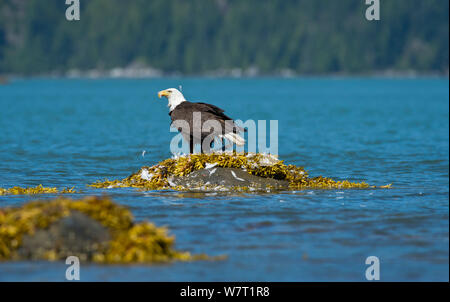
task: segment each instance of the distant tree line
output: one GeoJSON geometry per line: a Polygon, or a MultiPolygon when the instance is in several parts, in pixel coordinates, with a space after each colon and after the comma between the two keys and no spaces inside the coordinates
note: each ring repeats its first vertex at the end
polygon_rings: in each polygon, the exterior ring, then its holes
{"type": "Polygon", "coordinates": [[[106,69],[138,62],[168,72],[180,72],[188,74],[199,74],[213,70],[237,68],[257,68],[260,72],[269,74],[284,69],[289,69],[301,74],[346,73],[363,73],[388,70],[448,73],[449,55],[449,0],[381,0],[381,20],[369,22],[365,18],[365,0],[128,0],[81,0],[81,21],[68,22],[65,18],[65,0],[0,0],[0,73],[36,74],[56,71],[63,72],[74,68],[84,70],[99,68],[106,69]]]}

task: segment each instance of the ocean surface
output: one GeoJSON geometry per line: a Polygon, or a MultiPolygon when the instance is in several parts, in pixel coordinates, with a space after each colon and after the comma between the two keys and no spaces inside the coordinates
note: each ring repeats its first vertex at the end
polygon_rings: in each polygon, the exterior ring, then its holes
{"type": "MultiPolygon", "coordinates": [[[[113,80],[67,80],[45,79],[16,80],[0,88],[0,187],[25,186],[74,187],[82,192],[71,197],[107,194],[115,201],[130,208],[137,220],[149,220],[160,226],[165,225],[176,238],[176,249],[212,255],[228,255],[227,260],[153,265],[107,266],[81,263],[81,281],[366,281],[366,257],[375,256],[380,260],[380,281],[449,281],[449,79],[315,78],[284,79],[278,78],[242,79],[169,78],[165,79],[113,80]],[[124,178],[145,165],[152,165],[171,156],[169,144],[175,133],[170,133],[167,101],[156,98],[158,90],[180,86],[188,100],[214,103],[236,120],[279,120],[279,157],[287,163],[304,166],[311,176],[326,176],[341,180],[364,181],[374,185],[394,184],[392,189],[337,190],[309,190],[271,194],[218,195],[172,192],[143,192],[133,189],[94,190],[85,185],[98,180],[124,178]]],[[[2,262],[0,266],[0,281],[65,281],[66,265],[62,262],[2,262]]],[[[51,199],[56,195],[33,196],[0,196],[0,207],[17,206],[34,199],[51,199]]]]}

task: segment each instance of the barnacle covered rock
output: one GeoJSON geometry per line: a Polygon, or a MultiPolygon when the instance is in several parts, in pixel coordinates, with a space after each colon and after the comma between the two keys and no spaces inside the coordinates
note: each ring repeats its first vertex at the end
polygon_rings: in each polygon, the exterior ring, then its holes
{"type": "Polygon", "coordinates": [[[0,195],[26,195],[43,194],[72,193],[76,193],[76,191],[73,187],[71,188],[67,188],[60,190],[56,188],[52,187],[43,187],[41,184],[35,187],[28,187],[24,188],[16,186],[8,189],[0,188],[0,195]]]}
{"type": "Polygon", "coordinates": [[[205,255],[192,255],[188,252],[181,252],[173,249],[174,237],[168,236],[166,228],[158,227],[148,222],[134,223],[131,212],[126,208],[116,204],[106,197],[87,197],[80,200],[75,200],[60,198],[49,201],[37,201],[28,203],[19,208],[6,208],[0,209],[0,260],[40,259],[51,260],[57,260],[64,259],[69,256],[77,256],[82,260],[103,263],[144,263],[165,262],[178,260],[185,261],[210,258],[205,255]]]}
{"type": "MultiPolygon", "coordinates": [[[[273,156],[265,154],[243,153],[213,153],[209,154],[191,154],[165,160],[151,167],[143,167],[137,172],[122,180],[99,181],[89,186],[97,188],[109,188],[132,187],[148,190],[154,190],[171,189],[185,191],[185,190],[200,189],[209,190],[213,188],[250,191],[258,189],[258,185],[254,186],[248,183],[264,184],[264,179],[272,179],[282,182],[286,185],[275,186],[275,189],[289,189],[293,190],[310,188],[319,189],[367,188],[373,187],[364,182],[358,183],[346,181],[338,181],[324,177],[309,177],[304,168],[293,165],[287,165],[273,156]],[[211,171],[216,168],[235,169],[246,172],[239,177],[245,181],[241,185],[235,186],[229,183],[218,185],[211,182],[211,171]],[[199,174],[193,174],[194,171],[203,171],[204,178],[203,185],[199,184],[199,174]],[[249,180],[250,176],[255,176],[261,178],[259,182],[254,179],[249,180]],[[189,183],[189,177],[196,181],[189,183]],[[187,185],[195,182],[194,186],[187,185]]],[[[264,191],[273,187],[269,183],[263,187],[264,191]]]]}

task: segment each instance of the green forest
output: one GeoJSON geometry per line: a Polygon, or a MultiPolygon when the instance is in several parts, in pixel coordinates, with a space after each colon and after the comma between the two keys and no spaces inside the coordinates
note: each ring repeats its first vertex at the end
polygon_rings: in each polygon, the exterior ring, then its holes
{"type": "Polygon", "coordinates": [[[237,68],[257,68],[261,74],[273,74],[285,69],[291,70],[297,74],[316,75],[333,73],[362,74],[390,70],[448,74],[449,56],[449,0],[381,0],[381,21],[370,21],[365,20],[366,0],[127,0],[81,0],[81,20],[69,22],[65,18],[66,0],[0,0],[0,74],[36,75],[57,72],[63,73],[71,69],[87,70],[94,69],[108,69],[127,66],[136,62],[169,73],[178,72],[184,74],[199,75],[209,71],[237,68]]]}

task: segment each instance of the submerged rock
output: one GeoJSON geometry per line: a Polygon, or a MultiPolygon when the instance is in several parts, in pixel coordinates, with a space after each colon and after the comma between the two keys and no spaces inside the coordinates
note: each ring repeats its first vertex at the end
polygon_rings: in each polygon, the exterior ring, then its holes
{"type": "Polygon", "coordinates": [[[157,227],[148,222],[134,223],[131,213],[128,209],[114,203],[107,198],[88,197],[80,200],[75,200],[60,198],[54,200],[30,202],[19,208],[6,208],[0,209],[0,260],[62,260],[69,256],[78,256],[80,260],[104,263],[149,263],[175,261],[186,261],[204,259],[215,259],[204,255],[192,255],[188,252],[181,252],[173,249],[174,237],[167,235],[167,228],[157,227]]]}

